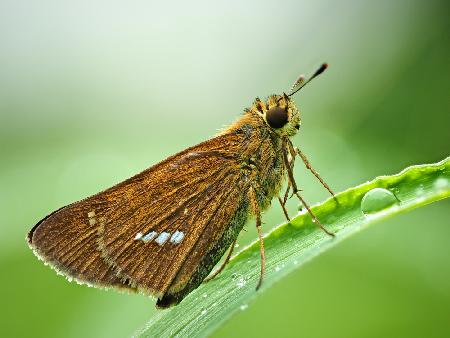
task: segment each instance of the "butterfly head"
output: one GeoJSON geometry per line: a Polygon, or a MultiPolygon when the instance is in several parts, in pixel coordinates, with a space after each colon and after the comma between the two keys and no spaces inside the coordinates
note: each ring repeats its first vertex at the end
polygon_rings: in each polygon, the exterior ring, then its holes
{"type": "MultiPolygon", "coordinates": [[[[300,113],[299,111],[293,102],[284,92],[283,95],[273,95],[268,98],[266,103],[263,105],[265,109],[260,110],[261,115],[268,126],[276,133],[281,136],[294,136],[299,131],[301,123],[300,113]]],[[[254,103],[258,105],[258,100],[254,103]]]]}
{"type": "Polygon", "coordinates": [[[291,88],[288,94],[284,93],[281,95],[273,95],[268,98],[267,102],[263,102],[257,98],[251,110],[260,114],[263,118],[266,124],[275,132],[281,136],[286,136],[290,137],[295,135],[299,130],[301,123],[300,113],[293,102],[291,97],[316,77],[325,71],[328,67],[328,63],[323,63],[316,71],[314,74],[307,79],[302,74],[297,80],[291,88]]]}

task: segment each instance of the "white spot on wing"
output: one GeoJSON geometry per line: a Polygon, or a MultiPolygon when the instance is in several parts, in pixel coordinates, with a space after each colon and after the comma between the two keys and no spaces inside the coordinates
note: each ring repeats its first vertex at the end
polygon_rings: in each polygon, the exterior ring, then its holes
{"type": "Polygon", "coordinates": [[[138,240],[142,239],[142,235],[143,236],[141,232],[138,232],[135,237],[135,238],[133,239],[138,240]]]}
{"type": "Polygon", "coordinates": [[[184,238],[184,233],[182,232],[177,230],[172,236],[170,240],[171,243],[175,244],[179,244],[184,238]]]}
{"type": "Polygon", "coordinates": [[[169,239],[170,235],[170,234],[166,232],[162,232],[156,239],[155,241],[160,245],[162,245],[169,239]]]}
{"type": "Polygon", "coordinates": [[[146,234],[146,235],[142,237],[142,239],[144,242],[148,242],[155,238],[157,234],[157,232],[153,231],[150,232],[146,234]]]}

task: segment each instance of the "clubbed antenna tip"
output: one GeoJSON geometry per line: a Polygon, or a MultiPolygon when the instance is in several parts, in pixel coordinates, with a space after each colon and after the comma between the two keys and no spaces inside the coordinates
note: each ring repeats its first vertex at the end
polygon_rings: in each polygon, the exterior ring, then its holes
{"type": "Polygon", "coordinates": [[[314,78],[314,77],[319,75],[325,71],[328,67],[328,63],[323,63],[321,66],[312,77],[311,79],[314,78]]]}

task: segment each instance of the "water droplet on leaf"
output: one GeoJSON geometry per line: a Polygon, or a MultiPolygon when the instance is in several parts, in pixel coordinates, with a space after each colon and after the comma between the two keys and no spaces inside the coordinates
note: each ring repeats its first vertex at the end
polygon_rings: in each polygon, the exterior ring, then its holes
{"type": "Polygon", "coordinates": [[[246,281],[244,277],[241,277],[237,282],[237,284],[236,284],[238,288],[241,288],[246,285],[246,281]]]}
{"type": "Polygon", "coordinates": [[[443,190],[450,189],[450,182],[447,178],[443,177],[439,177],[434,183],[434,188],[436,188],[438,190],[443,190]]]}
{"type": "Polygon", "coordinates": [[[374,188],[365,194],[361,201],[361,211],[365,214],[370,214],[378,212],[388,208],[398,203],[398,201],[393,193],[388,190],[381,188],[374,188]]]}
{"type": "Polygon", "coordinates": [[[243,304],[241,305],[240,306],[240,310],[243,311],[248,308],[248,305],[247,304],[243,304]]]}

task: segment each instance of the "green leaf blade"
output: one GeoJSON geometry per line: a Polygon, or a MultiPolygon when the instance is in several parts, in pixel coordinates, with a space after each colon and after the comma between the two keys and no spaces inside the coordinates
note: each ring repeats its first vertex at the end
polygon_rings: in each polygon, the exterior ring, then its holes
{"type": "Polygon", "coordinates": [[[266,275],[262,288],[258,291],[254,291],[260,274],[259,245],[257,241],[245,248],[232,259],[225,270],[214,280],[201,286],[193,292],[177,306],[157,313],[137,335],[139,337],[191,337],[206,336],[237,312],[245,309],[252,300],[272,285],[322,252],[364,228],[383,219],[397,215],[445,198],[450,197],[450,156],[439,163],[409,167],[396,175],[379,177],[371,181],[337,194],[335,199],[331,198],[312,208],[317,217],[330,230],[337,234],[334,239],[321,231],[313,222],[307,213],[302,212],[290,222],[277,227],[265,236],[266,262],[266,275]],[[381,201],[371,200],[369,206],[375,208],[376,212],[364,214],[360,207],[364,197],[371,198],[380,198],[381,201]],[[367,196],[368,191],[372,193],[374,189],[380,189],[381,193],[374,194],[375,197],[367,196]],[[389,194],[395,197],[395,201],[390,198],[389,194]]]}

